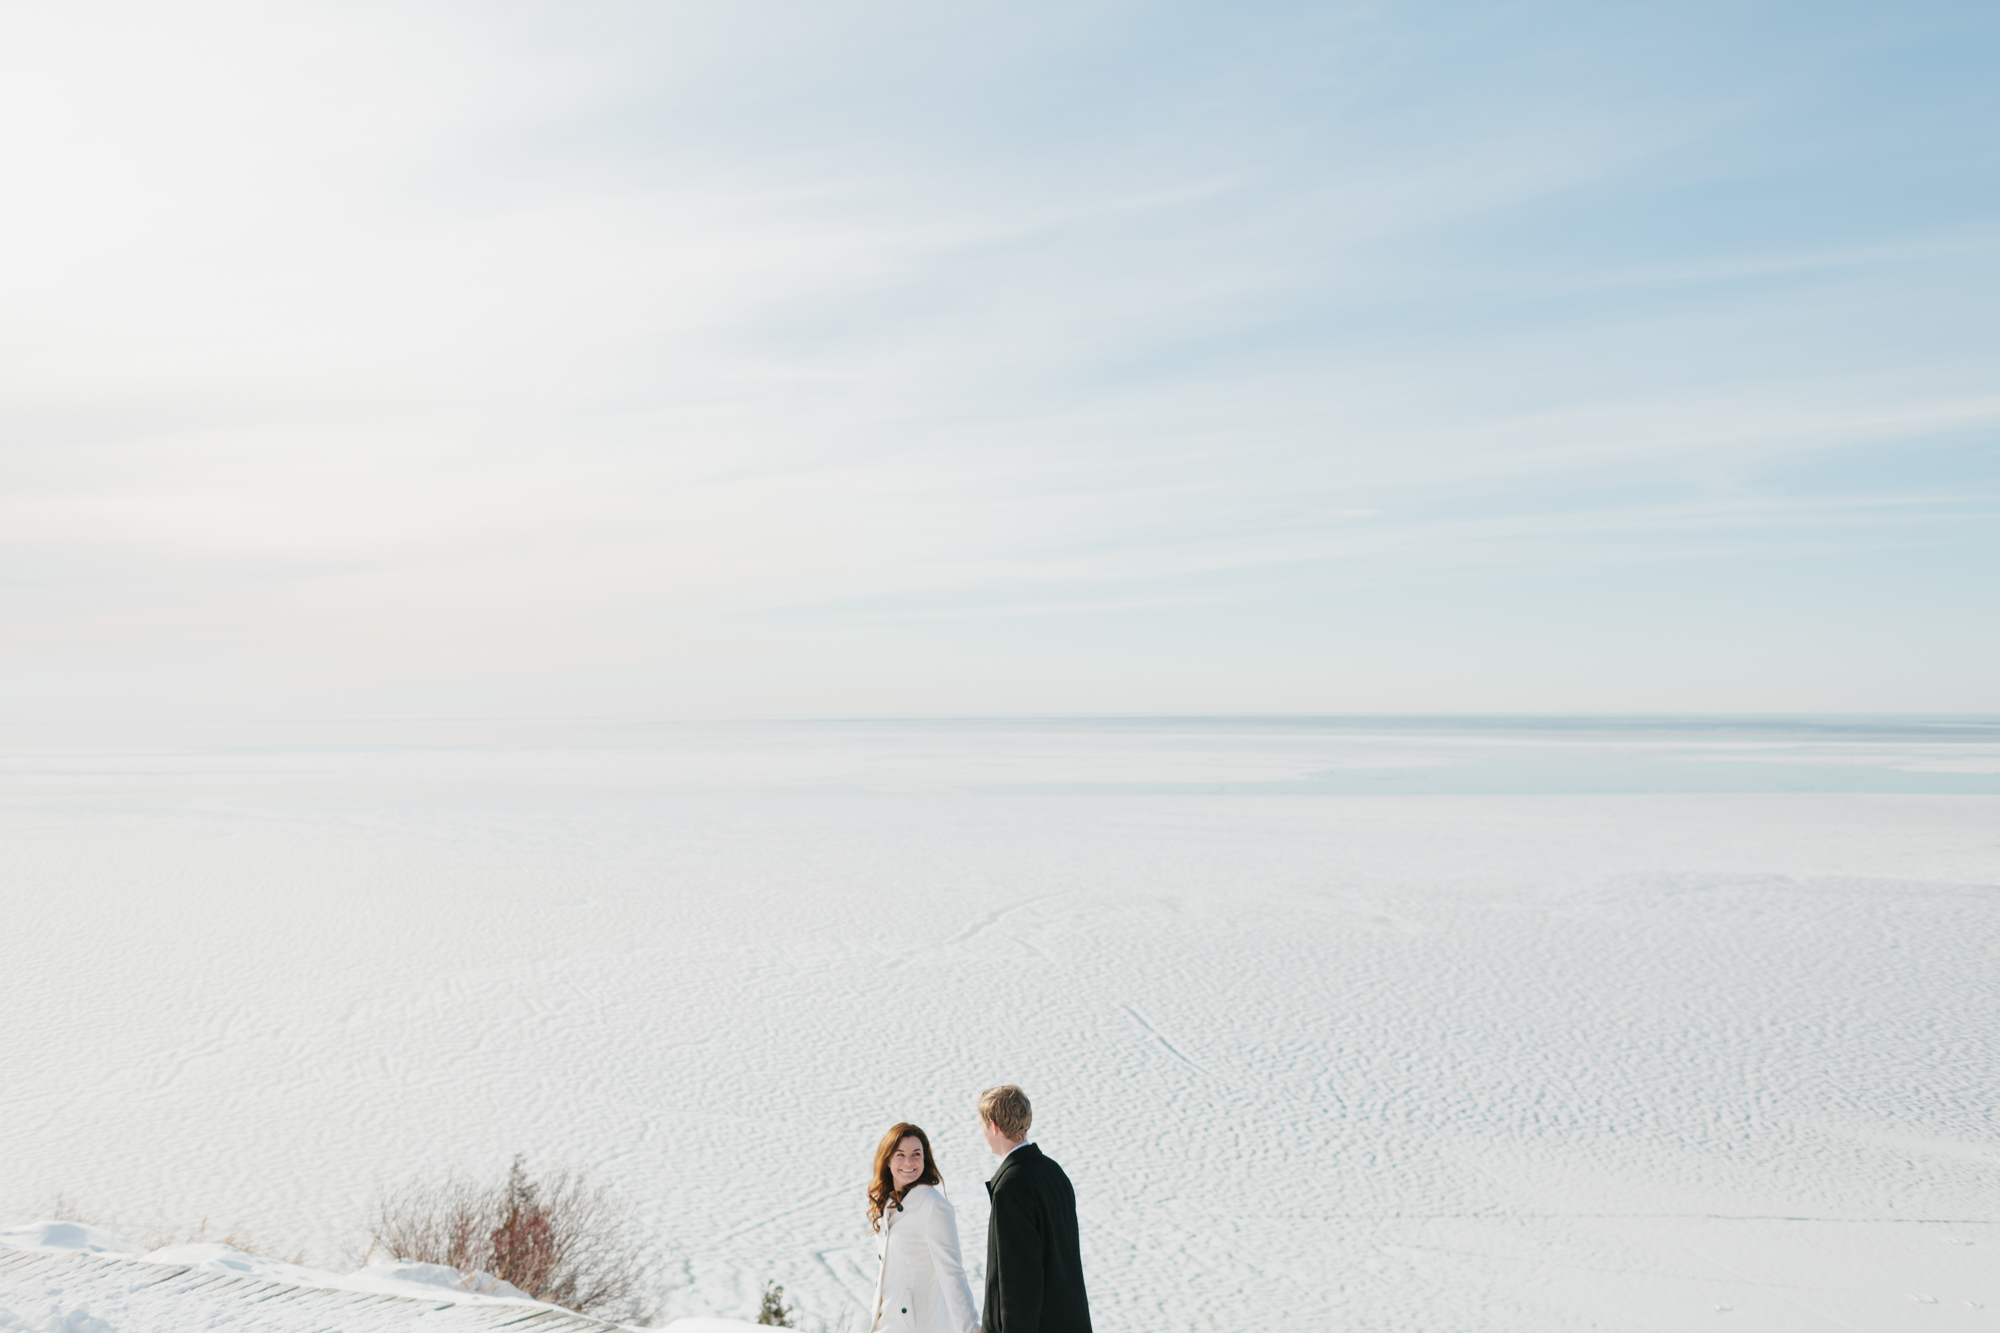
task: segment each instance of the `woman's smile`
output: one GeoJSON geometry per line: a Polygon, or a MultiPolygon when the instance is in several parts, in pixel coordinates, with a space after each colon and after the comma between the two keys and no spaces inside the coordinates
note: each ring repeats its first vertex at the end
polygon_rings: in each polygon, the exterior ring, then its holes
{"type": "Polygon", "coordinates": [[[892,1179],[899,1194],[910,1187],[923,1174],[925,1162],[922,1142],[914,1136],[905,1136],[890,1157],[889,1164],[892,1179]]]}

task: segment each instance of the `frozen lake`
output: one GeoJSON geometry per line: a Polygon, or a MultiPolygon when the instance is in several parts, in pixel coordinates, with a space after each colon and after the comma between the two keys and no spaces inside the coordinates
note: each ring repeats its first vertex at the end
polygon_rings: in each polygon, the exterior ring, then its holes
{"type": "Polygon", "coordinates": [[[128,1231],[241,1227],[275,1253],[327,1264],[353,1241],[375,1187],[452,1166],[489,1175],[512,1156],[585,1166],[636,1199],[672,1250],[667,1313],[748,1316],[766,1279],[832,1326],[872,1281],[859,1195],[874,1139],[899,1117],[930,1129],[975,1263],[985,1247],[976,1091],[1017,1080],[1037,1102],[1036,1138],[1078,1184],[1095,1318],[1103,1333],[1267,1329],[1992,1329],[2000,1319],[2000,725],[1989,719],[1828,722],[1235,722],[348,726],[16,739],[0,758],[0,845],[11,1016],[0,1033],[0,1224],[28,1219],[60,1196],[128,1231]]]}

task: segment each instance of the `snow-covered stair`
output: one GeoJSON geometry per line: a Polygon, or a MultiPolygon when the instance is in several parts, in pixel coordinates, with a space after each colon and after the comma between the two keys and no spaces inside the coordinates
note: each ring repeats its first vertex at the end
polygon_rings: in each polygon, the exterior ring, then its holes
{"type": "Polygon", "coordinates": [[[477,1304],[288,1284],[187,1266],[84,1253],[50,1253],[0,1248],[0,1333],[194,1333],[225,1329],[235,1333],[386,1333],[410,1329],[426,1333],[508,1329],[528,1333],[608,1333],[621,1326],[559,1310],[517,1302],[477,1304]]]}

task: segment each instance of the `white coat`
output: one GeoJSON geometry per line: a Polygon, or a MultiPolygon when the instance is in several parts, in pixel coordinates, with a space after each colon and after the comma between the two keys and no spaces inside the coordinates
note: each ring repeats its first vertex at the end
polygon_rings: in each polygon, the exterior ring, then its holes
{"type": "Polygon", "coordinates": [[[979,1324],[961,1257],[954,1208],[943,1193],[931,1185],[918,1184],[905,1193],[902,1210],[887,1209],[879,1236],[881,1255],[871,1333],[977,1333],[979,1324]]]}

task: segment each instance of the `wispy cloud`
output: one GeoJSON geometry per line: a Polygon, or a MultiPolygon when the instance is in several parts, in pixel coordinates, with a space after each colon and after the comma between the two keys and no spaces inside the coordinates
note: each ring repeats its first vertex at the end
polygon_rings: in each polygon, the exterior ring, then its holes
{"type": "MultiPolygon", "coordinates": [[[[1621,604],[1622,636],[1673,652],[1739,632],[1703,621],[1700,590],[1885,549],[1943,617],[1959,570],[1992,556],[1990,447],[2000,416],[1991,378],[2000,224],[1975,115],[1994,95],[1943,48],[1996,43],[1990,22],[1815,16],[1808,50],[1784,10],[1614,17],[1583,7],[1270,6],[1223,16],[1163,6],[460,6],[267,8],[221,4],[10,14],[0,50],[0,125],[17,198],[0,223],[0,604],[32,706],[162,705],[148,681],[234,671],[242,707],[336,710],[357,678],[375,706],[435,709],[457,679],[534,710],[885,709],[916,679],[956,710],[1068,707],[1057,680],[1074,665],[1074,707],[1098,706],[1178,640],[1190,662],[1232,644],[1233,662],[1161,681],[1149,706],[1243,706],[1362,708],[1377,698],[1296,634],[1354,589],[1391,588],[1433,618],[1487,599],[1590,618],[1580,565],[1680,571],[1652,626],[1621,604]],[[1018,644],[1019,695],[966,620],[1086,621],[1157,615],[1123,647],[1055,628],[1018,644]],[[1915,53],[1889,110],[1868,83],[1881,42],[1915,53]],[[1922,482],[1892,484],[1895,459],[1929,458],[1922,482]]],[[[1451,707],[1542,706],[1469,665],[1438,667],[1436,637],[1376,602],[1344,612],[1451,707]]],[[[1869,669],[1830,693],[1859,707],[1969,707],[1990,696],[1869,669]]],[[[1771,651],[1766,683],[1827,657],[1832,623],[1771,651]]],[[[1540,650],[1554,696],[1576,648],[1556,635],[1540,650]]],[[[1641,672],[1618,707],[1677,706],[1641,672]]]]}

